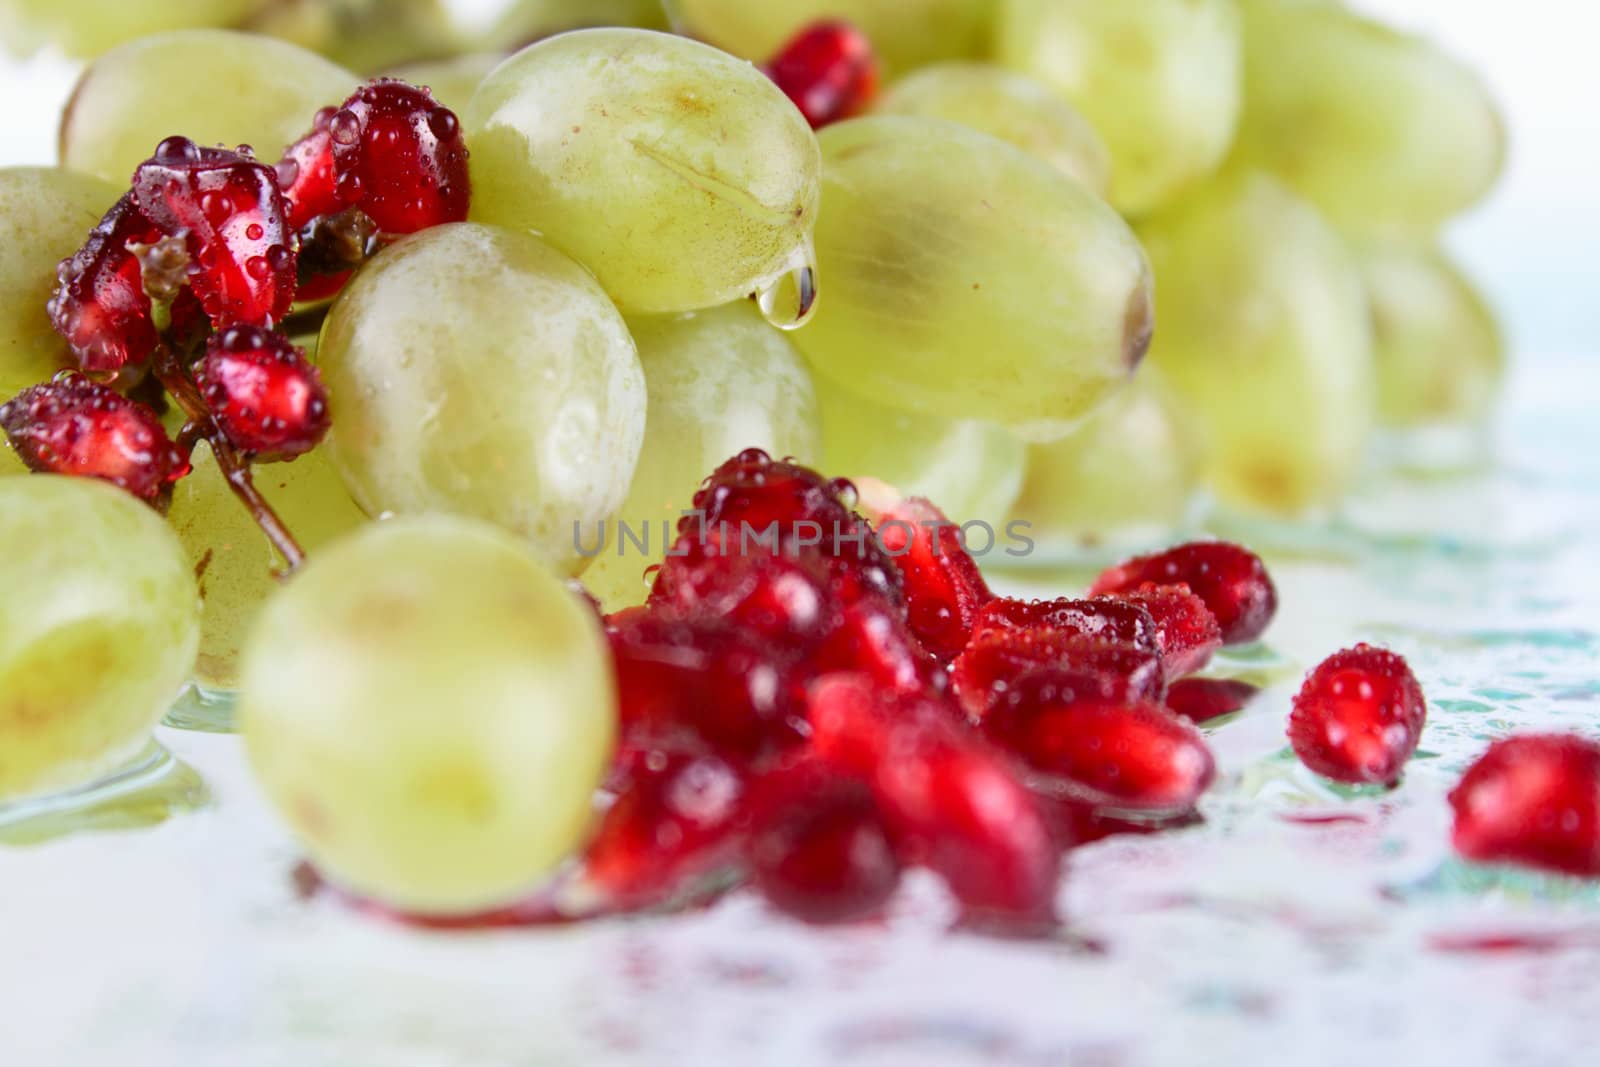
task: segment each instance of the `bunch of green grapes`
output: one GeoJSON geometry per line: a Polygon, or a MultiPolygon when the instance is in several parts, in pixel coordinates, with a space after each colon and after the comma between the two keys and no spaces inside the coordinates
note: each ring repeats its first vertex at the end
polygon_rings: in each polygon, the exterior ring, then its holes
{"type": "Polygon", "coordinates": [[[1181,406],[1175,402],[1152,367],[1147,367],[1067,436],[1058,441],[1027,448],[1026,475],[1013,511],[1015,517],[1030,524],[1029,536],[1046,545],[1096,545],[1153,541],[1180,525],[1188,515],[1200,481],[1203,460],[1201,439],[1181,406]]]}
{"type": "Polygon", "coordinates": [[[1481,423],[1492,411],[1505,371],[1505,345],[1497,320],[1477,288],[1438,249],[1381,244],[1364,251],[1362,265],[1373,314],[1380,424],[1395,427],[1481,423]]]}
{"type": "Polygon", "coordinates": [[[872,479],[883,482],[903,496],[919,496],[932,500],[953,522],[984,521],[998,527],[1010,511],[1022,485],[1025,444],[1004,428],[994,423],[927,415],[889,407],[819,376],[817,390],[822,429],[820,466],[830,474],[858,481],[872,479]]]}
{"type": "Polygon", "coordinates": [[[200,144],[251,145],[262,159],[275,163],[284,148],[306,134],[318,109],[344,101],[358,83],[358,76],[305,49],[263,36],[219,30],[186,30],[139,39],[104,54],[84,71],[62,118],[60,147],[61,165],[125,187],[133,171],[167,137],[178,133],[200,144]]]}
{"type": "Polygon", "coordinates": [[[1153,312],[1150,270],[1137,240],[1118,214],[1081,184],[1009,144],[954,122],[917,117],[878,116],[835,124],[822,131],[826,209],[819,218],[816,241],[824,294],[814,320],[795,337],[815,369],[846,388],[926,414],[997,422],[1037,437],[1057,436],[1127,374],[1145,352],[1153,312]]]}
{"type": "Polygon", "coordinates": [[[517,0],[501,13],[483,39],[483,47],[500,50],[513,50],[555,34],[577,29],[601,27],[629,27],[662,31],[670,30],[669,20],[661,0],[517,0]]]}
{"type": "Polygon", "coordinates": [[[40,475],[0,478],[0,581],[6,595],[0,599],[0,803],[57,791],[94,780],[135,756],[189,677],[199,638],[199,608],[193,575],[180,543],[157,513],[122,490],[90,479],[40,475]]]}
{"type": "Polygon", "coordinates": [[[876,105],[879,113],[918,115],[960,122],[1008,142],[1040,158],[1078,180],[1103,198],[1107,194],[1111,169],[1110,153],[1090,121],[1039,81],[994,65],[974,62],[950,62],[927,67],[895,83],[876,105]]]}
{"type": "MultiPolygon", "coordinates": [[[[644,442],[626,501],[603,531],[603,542],[582,575],[586,587],[611,611],[643,602],[646,591],[643,570],[663,559],[679,519],[706,474],[743,449],[758,447],[777,457],[791,456],[814,463],[818,448],[817,410],[810,373],[786,335],[768,326],[752,303],[744,301],[709,311],[678,316],[636,317],[629,322],[645,375],[648,403],[644,442]],[[647,547],[622,539],[621,523],[647,547]]],[[[584,530],[585,551],[592,551],[602,530],[584,530]]]]}
{"type": "Polygon", "coordinates": [[[1245,103],[1236,151],[1242,159],[1275,173],[1350,234],[1428,238],[1443,222],[1479,201],[1496,180],[1504,161],[1504,132],[1495,106],[1477,75],[1420,39],[1395,31],[1333,4],[1251,3],[1246,12],[1245,103]]]}
{"type": "Polygon", "coordinates": [[[0,260],[0,403],[24,389],[46,380],[70,362],[70,353],[51,325],[46,306],[56,283],[56,264],[74,253],[120,193],[117,188],[96,178],[57,168],[0,168],[0,248],[6,250],[0,260]]]}
{"type": "MultiPolygon", "coordinates": [[[[596,29],[565,34],[533,45],[498,67],[479,87],[463,118],[472,152],[473,218],[492,224],[534,231],[588,267],[627,313],[667,313],[716,306],[768,287],[794,271],[806,269],[809,234],[817,214],[820,158],[815,138],[804,118],[775,85],[753,66],[699,42],[637,29],[596,29]]],[[[792,316],[801,319],[811,303],[808,297],[792,316]]]]}
{"type": "Polygon", "coordinates": [[[225,27],[237,24],[265,5],[266,0],[0,0],[0,40],[11,53],[25,56],[44,44],[54,45],[72,57],[94,57],[112,47],[142,36],[192,27],[225,27]]]}
{"type": "Polygon", "coordinates": [[[1143,215],[1170,201],[1215,170],[1228,152],[1239,116],[1242,42],[1239,13],[1233,0],[1140,0],[1126,3],[1101,0],[999,0],[994,51],[1001,63],[1043,81],[1086,116],[1109,147],[1112,161],[1110,201],[1128,216],[1143,215]]]}
{"type": "Polygon", "coordinates": [[[1293,515],[1335,502],[1359,468],[1374,413],[1374,372],[1370,317],[1359,269],[1343,238],[1312,207],[1269,174],[1246,170],[1226,175],[1199,194],[1142,226],[1140,232],[1161,285],[1161,321],[1150,356],[1200,427],[1207,446],[1207,479],[1221,498],[1238,505],[1293,515]]]}
{"type": "MultiPolygon", "coordinates": [[[[168,516],[188,556],[193,573],[197,576],[203,606],[201,639],[194,680],[213,690],[232,690],[237,686],[239,658],[249,631],[263,603],[279,585],[275,574],[284,567],[248,512],[239,505],[206,445],[200,444],[193,454],[194,471],[175,486],[168,516]]],[[[324,544],[364,523],[365,516],[353,501],[323,450],[319,449],[288,462],[256,466],[254,484],[296,536],[303,549],[314,554],[324,544]]]]}
{"type": "Polygon", "coordinates": [[[791,0],[781,3],[740,0],[667,0],[667,7],[679,29],[752,61],[765,62],[806,26],[823,19],[846,19],[866,33],[890,73],[904,73],[922,65],[943,60],[980,57],[987,50],[995,0],[791,0]]]}
{"type": "Polygon", "coordinates": [[[589,822],[591,797],[611,756],[618,713],[609,657],[597,617],[517,539],[485,524],[442,515],[372,524],[314,557],[266,606],[246,652],[238,713],[246,748],[259,782],[321,870],[340,885],[399,909],[418,914],[472,913],[513,903],[534,888],[578,845],[589,822]]]}
{"type": "Polygon", "coordinates": [[[271,0],[242,26],[250,31],[283,39],[325,56],[350,69],[365,73],[378,72],[403,62],[448,57],[462,46],[446,5],[442,0],[271,0]]]}
{"type": "Polygon", "coordinates": [[[645,431],[646,388],[633,341],[619,312],[584,268],[531,234],[468,223],[435,227],[385,249],[361,270],[330,309],[317,354],[331,398],[333,459],[356,500],[368,514],[446,512],[489,520],[528,539],[549,564],[574,572],[581,568],[575,530],[591,530],[624,503],[645,431]]]}

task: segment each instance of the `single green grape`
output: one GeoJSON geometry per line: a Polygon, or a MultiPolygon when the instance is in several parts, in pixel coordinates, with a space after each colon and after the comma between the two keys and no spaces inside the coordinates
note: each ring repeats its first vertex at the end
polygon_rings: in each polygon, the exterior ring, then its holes
{"type": "Polygon", "coordinates": [[[1025,477],[1013,516],[1030,524],[1029,536],[1041,542],[1084,545],[1154,541],[1173,532],[1187,516],[1199,484],[1203,462],[1198,434],[1157,378],[1154,367],[1146,367],[1069,435],[1056,442],[1028,447],[1025,477]]]}
{"type": "Polygon", "coordinates": [[[1153,314],[1151,273],[1139,243],[1119,215],[1081,184],[1009,144],[957,123],[921,117],[879,116],[838,123],[823,130],[825,210],[819,219],[816,240],[824,292],[813,322],[795,336],[815,370],[868,397],[892,397],[895,406],[950,418],[974,418],[1003,424],[1036,437],[1058,436],[1136,365],[1148,343],[1153,314]]]}
{"type": "MultiPolygon", "coordinates": [[[[194,471],[175,486],[168,518],[185,548],[193,572],[198,578],[203,607],[201,641],[194,678],[212,690],[231,690],[237,687],[239,659],[249,630],[264,601],[279,585],[275,574],[285,566],[229,487],[204,443],[193,452],[194,471]]],[[[315,554],[324,544],[366,522],[322,448],[285,463],[255,465],[253,482],[309,554],[315,554]]]]}
{"type": "Polygon", "coordinates": [[[444,59],[403,65],[390,71],[390,75],[414,84],[429,87],[437,101],[458,115],[463,113],[477,87],[505,57],[499,53],[475,52],[444,59]]]}
{"type": "Polygon", "coordinates": [[[831,475],[859,482],[870,478],[887,484],[903,496],[919,496],[933,501],[953,522],[985,521],[999,528],[1021,490],[1025,445],[999,424],[929,415],[887,407],[819,376],[816,384],[822,431],[821,468],[831,475]]]}
{"type": "Polygon", "coordinates": [[[1147,214],[1215,171],[1227,153],[1240,112],[1241,28],[1235,0],[1140,0],[1131,3],[1102,0],[1000,0],[995,47],[999,62],[1045,82],[1087,117],[1109,148],[1112,161],[1111,202],[1130,217],[1147,214]]]}
{"type": "Polygon", "coordinates": [[[400,63],[447,57],[459,51],[458,35],[443,0],[272,0],[243,25],[245,29],[283,39],[320,54],[349,69],[365,73],[380,72],[400,63]]]}
{"type": "Polygon", "coordinates": [[[533,890],[580,842],[590,820],[592,795],[611,756],[618,711],[609,655],[595,614],[515,538],[481,522],[434,515],[375,523],[329,546],[268,601],[246,651],[238,711],[245,747],[260,785],[320,869],[342,886],[405,912],[440,915],[473,913],[511,904],[533,890]]]}
{"type": "Polygon", "coordinates": [[[1291,514],[1334,503],[1358,470],[1375,413],[1374,372],[1370,316],[1356,261],[1337,231],[1310,205],[1277,180],[1256,170],[1230,173],[1177,208],[1149,221],[1140,231],[1161,285],[1161,322],[1150,357],[1201,430],[1208,452],[1207,478],[1220,497],[1246,507],[1291,514]]]}
{"type": "Polygon", "coordinates": [[[1107,147],[1088,120],[1038,80],[987,63],[952,62],[927,67],[893,84],[875,106],[878,113],[917,115],[960,122],[1011,143],[1072,176],[1102,197],[1107,195],[1112,163],[1107,147]]]}
{"type": "Polygon", "coordinates": [[[199,638],[199,606],[193,574],[177,539],[156,512],[123,491],[93,479],[39,475],[0,478],[0,623],[0,802],[53,792],[94,780],[134,756],[188,679],[199,638]]]}
{"type": "Polygon", "coordinates": [[[482,47],[498,50],[513,50],[555,34],[578,29],[601,27],[629,27],[665,31],[671,28],[661,0],[517,0],[504,10],[484,38],[482,47]]]}
{"type": "Polygon", "coordinates": [[[986,53],[995,0],[788,0],[782,3],[745,0],[667,0],[679,28],[742,57],[762,64],[772,58],[788,41],[812,23],[826,19],[846,19],[866,33],[888,71],[897,75],[939,60],[976,58],[986,53]]]}
{"type": "Polygon", "coordinates": [[[92,58],[112,47],[143,36],[192,27],[222,27],[234,25],[260,7],[264,0],[0,0],[0,40],[11,53],[25,56],[44,44],[52,44],[74,58],[92,58]]]}
{"type": "Polygon", "coordinates": [[[333,460],[358,504],[369,514],[444,512],[484,519],[526,537],[549,564],[574,573],[583,565],[577,535],[611,516],[626,498],[645,430],[646,387],[633,342],[618,311],[584,268],[530,234],[468,223],[434,227],[383,250],[354,277],[328,313],[317,354],[331,400],[333,460]]]}
{"type": "Polygon", "coordinates": [[[59,142],[62,165],[125,186],[138,165],[168,136],[182,135],[200,144],[251,145],[263,160],[275,163],[284,148],[309,132],[318,109],[340,104],[359,83],[356,75],[303,48],[268,37],[222,30],[186,30],[138,39],[108,52],[85,69],[63,116],[59,142]]]}
{"type": "Polygon", "coordinates": [[[597,545],[598,529],[584,530],[585,551],[598,551],[583,574],[584,585],[611,611],[641,603],[647,590],[642,571],[663,559],[681,514],[689,508],[701,481],[726,460],[747,448],[758,447],[772,455],[814,462],[818,451],[817,409],[810,373],[786,335],[768,325],[751,302],[743,301],[708,311],[678,316],[637,317],[628,320],[645,374],[648,402],[644,441],[627,499],[597,545]],[[620,531],[625,522],[633,540],[620,531]]]}
{"type": "Polygon", "coordinates": [[[1350,234],[1426,236],[1486,195],[1501,171],[1505,152],[1504,133],[1495,104],[1476,75],[1420,38],[1396,32],[1335,5],[1252,4],[1246,12],[1245,104],[1236,152],[1243,160],[1274,172],[1350,234]]]}
{"type": "Polygon", "coordinates": [[[1380,424],[1395,427],[1480,423],[1491,414],[1500,391],[1506,367],[1505,342],[1493,310],[1471,281],[1439,249],[1385,243],[1363,250],[1362,264],[1373,315],[1380,424]]]}
{"type": "Polygon", "coordinates": [[[621,308],[630,313],[666,313],[717,306],[764,288],[806,265],[809,234],[817,213],[820,158],[815,138],[802,115],[758,69],[699,42],[641,29],[600,29],[571,32],[530,46],[497,68],[480,86],[465,115],[474,186],[472,213],[477,220],[536,232],[589,268],[621,308]]]}
{"type": "Polygon", "coordinates": [[[44,381],[72,362],[70,352],[52,326],[46,307],[56,284],[56,265],[74,253],[120,194],[117,188],[95,178],[58,168],[17,167],[0,169],[0,247],[6,250],[0,261],[0,403],[27,387],[44,381]]]}

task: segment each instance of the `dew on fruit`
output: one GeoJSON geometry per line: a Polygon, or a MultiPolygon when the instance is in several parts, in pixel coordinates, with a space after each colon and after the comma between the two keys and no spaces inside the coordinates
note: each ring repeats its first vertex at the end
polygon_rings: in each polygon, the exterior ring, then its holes
{"type": "Polygon", "coordinates": [[[809,322],[815,309],[818,293],[815,254],[808,239],[804,245],[796,251],[780,274],[757,288],[755,297],[764,318],[772,325],[784,330],[796,330],[809,322]]]}

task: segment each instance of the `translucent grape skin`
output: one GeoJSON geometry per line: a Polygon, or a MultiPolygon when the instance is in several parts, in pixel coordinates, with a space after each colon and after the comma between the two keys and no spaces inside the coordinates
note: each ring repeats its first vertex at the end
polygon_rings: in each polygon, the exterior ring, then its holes
{"type": "Polygon", "coordinates": [[[856,481],[871,478],[885,483],[904,496],[918,496],[935,502],[953,522],[980,520],[999,528],[1021,489],[1026,445],[995,423],[927,415],[884,406],[819,376],[816,383],[821,422],[821,470],[856,481]]]}
{"type": "MultiPolygon", "coordinates": [[[[605,546],[582,573],[585,586],[610,612],[643,602],[647,589],[642,571],[663,558],[672,535],[663,536],[663,521],[674,529],[706,474],[746,448],[760,448],[772,455],[812,462],[818,452],[817,409],[810,372],[786,335],[768,325],[748,300],[692,315],[633,318],[629,322],[646,378],[648,401],[644,442],[627,499],[607,528],[605,546]],[[618,522],[626,522],[637,537],[648,531],[648,554],[632,542],[619,542],[618,522]]],[[[592,551],[597,531],[584,529],[584,546],[592,551]]]]}
{"type": "Polygon", "coordinates": [[[1144,252],[1122,219],[1085,187],[1011,145],[957,123],[920,117],[877,116],[834,124],[822,131],[827,209],[819,220],[816,239],[824,296],[811,323],[796,334],[797,343],[819,373],[870,397],[893,396],[896,405],[929,414],[994,421],[1045,439],[1059,435],[1137,365],[1148,344],[1153,316],[1152,282],[1144,252]]]}
{"type": "Polygon", "coordinates": [[[472,914],[522,899],[580,843],[589,821],[591,797],[611,756],[618,713],[608,654],[596,615],[515,538],[484,523],[430,515],[377,523],[327,547],[266,604],[246,652],[238,712],[246,749],[260,785],[323,873],[349,890],[393,908],[418,915],[472,914]]]}
{"type": "Polygon", "coordinates": [[[446,512],[484,519],[524,536],[550,565],[575,574],[582,566],[573,526],[588,530],[614,513],[626,497],[645,429],[646,388],[636,351],[621,315],[584,268],[530,234],[467,223],[434,227],[384,250],[359,272],[329,311],[317,355],[331,399],[333,460],[354,497],[368,514],[446,512]]]}
{"type": "Polygon", "coordinates": [[[1399,33],[1334,5],[1256,3],[1246,7],[1245,103],[1236,153],[1243,160],[1272,171],[1317,206],[1341,228],[1352,235],[1428,237],[1445,221],[1478,202],[1493,185],[1503,166],[1506,139],[1496,106],[1477,75],[1419,38],[1399,33]]]}
{"type": "Polygon", "coordinates": [[[1109,147],[1112,159],[1111,202],[1129,216],[1146,215],[1214,171],[1228,153],[1240,112],[1241,27],[1235,0],[1143,0],[1110,4],[1104,0],[1000,0],[995,29],[995,53],[999,63],[1042,80],[1086,116],[1109,147]]]}
{"type": "Polygon", "coordinates": [[[1246,508],[1293,515],[1335,502],[1359,468],[1374,415],[1375,391],[1370,317],[1357,264],[1342,238],[1315,209],[1269,175],[1249,170],[1234,173],[1140,229],[1162,289],[1161,326],[1150,356],[1200,429],[1207,453],[1207,481],[1221,498],[1246,508]]]}
{"type": "Polygon", "coordinates": [[[462,118],[472,153],[473,219],[533,231],[587,266],[625,313],[668,313],[716,306],[746,296],[801,264],[818,207],[820,157],[815,138],[798,109],[756,68],[698,42],[644,30],[598,29],[572,32],[531,45],[496,69],[480,86],[462,118]]]}
{"type": "Polygon", "coordinates": [[[57,46],[70,56],[88,59],[126,41],[158,33],[190,27],[221,27],[235,24],[260,5],[260,0],[69,0],[8,0],[0,5],[0,38],[12,52],[25,55],[46,42],[57,46]]]}
{"type": "Polygon", "coordinates": [[[268,37],[222,30],[184,30],[138,39],[106,53],[85,70],[62,117],[58,148],[62,165],[125,186],[134,170],[163,139],[178,132],[201,145],[251,145],[263,161],[275,162],[284,148],[306,132],[316,111],[345,99],[359,83],[356,75],[307,50],[268,37]]]}
{"type": "Polygon", "coordinates": [[[1079,181],[1103,198],[1108,194],[1112,160],[1104,141],[1085,117],[1038,80],[991,64],[974,62],[953,62],[928,66],[893,84],[874,108],[878,113],[926,116],[960,122],[1011,143],[1079,181]]]}
{"type": "Polygon", "coordinates": [[[0,169],[0,246],[6,250],[0,261],[0,403],[27,387],[45,381],[72,362],[71,353],[51,324],[46,305],[56,284],[56,264],[74,253],[120,193],[118,189],[97,179],[58,168],[19,167],[0,169]]]}
{"type": "MultiPolygon", "coordinates": [[[[174,487],[168,519],[184,546],[203,601],[201,640],[194,679],[213,691],[233,690],[238,684],[239,661],[249,630],[265,600],[279,587],[276,575],[284,566],[224,480],[207,446],[202,444],[192,453],[193,472],[174,487]]],[[[319,449],[287,463],[266,464],[255,467],[254,484],[296,536],[303,549],[314,555],[324,544],[364,524],[366,517],[352,500],[324,450],[319,449]]]]}
{"type": "Polygon", "coordinates": [[[1505,342],[1493,310],[1471,281],[1438,249],[1397,244],[1382,244],[1364,249],[1360,257],[1373,316],[1378,392],[1378,418],[1381,425],[1400,428],[1440,425],[1468,426],[1484,422],[1494,410],[1506,369],[1505,342]]]}
{"type": "Polygon", "coordinates": [[[193,577],[180,545],[157,513],[122,490],[92,479],[38,475],[0,479],[0,585],[7,591],[0,603],[0,803],[52,792],[94,780],[136,754],[189,677],[199,636],[199,608],[193,577]]]}

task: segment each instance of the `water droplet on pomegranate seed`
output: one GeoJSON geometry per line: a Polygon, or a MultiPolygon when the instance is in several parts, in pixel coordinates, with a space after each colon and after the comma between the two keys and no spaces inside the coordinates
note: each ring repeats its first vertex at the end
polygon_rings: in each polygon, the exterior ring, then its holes
{"type": "Polygon", "coordinates": [[[454,113],[447,108],[439,107],[430,112],[428,119],[429,128],[441,140],[447,140],[456,136],[459,131],[459,121],[454,113]]]}
{"type": "Polygon", "coordinates": [[[164,163],[175,164],[194,163],[200,160],[200,150],[192,140],[179,136],[165,138],[157,147],[154,157],[164,163]]]}
{"type": "Polygon", "coordinates": [[[353,146],[359,143],[361,135],[361,123],[359,117],[348,109],[342,109],[332,116],[327,128],[334,143],[343,146],[353,146]]]}
{"type": "Polygon", "coordinates": [[[818,294],[814,254],[808,238],[805,246],[797,251],[783,272],[758,286],[755,296],[763,317],[772,325],[784,330],[797,330],[811,320],[818,294]]]}
{"type": "Polygon", "coordinates": [[[265,231],[263,227],[257,223],[252,223],[247,226],[245,233],[248,240],[257,241],[263,238],[265,231]]]}

